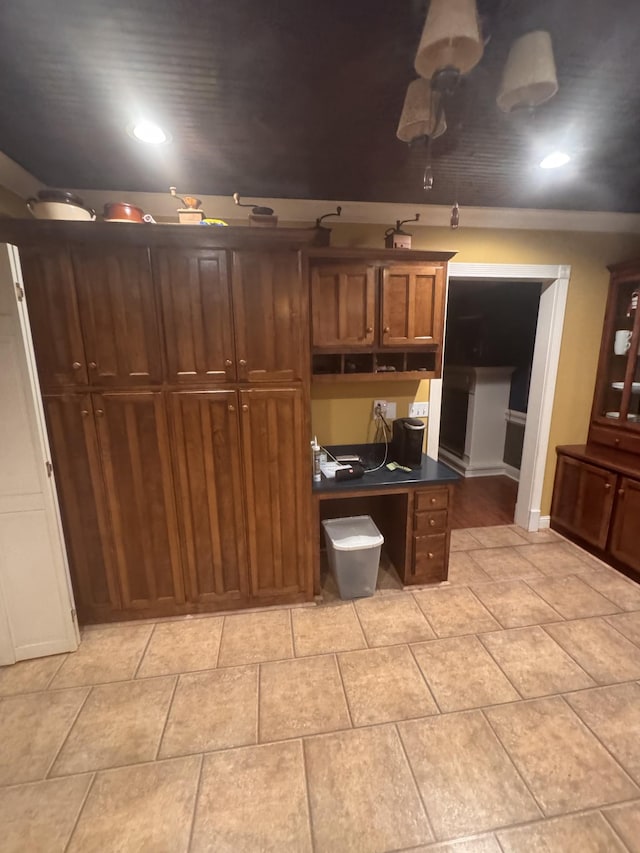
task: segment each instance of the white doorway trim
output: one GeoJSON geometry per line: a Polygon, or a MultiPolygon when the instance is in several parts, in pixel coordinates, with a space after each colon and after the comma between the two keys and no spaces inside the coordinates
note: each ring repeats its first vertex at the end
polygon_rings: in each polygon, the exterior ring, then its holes
{"type": "MultiPolygon", "coordinates": [[[[541,282],[542,286],[534,351],[518,495],[514,520],[516,524],[530,531],[537,531],[540,526],[540,507],[559,357],[568,288],[571,271],[570,265],[531,265],[450,263],[448,271],[448,281],[454,279],[493,281],[541,282]]],[[[430,404],[427,437],[427,453],[434,458],[438,457],[442,392],[442,379],[437,379],[430,382],[430,404]]]]}

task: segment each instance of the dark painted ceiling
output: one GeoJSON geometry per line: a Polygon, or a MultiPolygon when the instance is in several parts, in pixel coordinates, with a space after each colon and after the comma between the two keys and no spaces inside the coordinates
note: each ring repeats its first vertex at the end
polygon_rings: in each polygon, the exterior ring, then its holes
{"type": "Polygon", "coordinates": [[[413,60],[426,12],[424,0],[95,0],[0,0],[0,149],[50,186],[164,192],[171,183],[186,193],[252,196],[450,204],[456,195],[463,205],[640,211],[640,0],[478,0],[489,39],[482,62],[473,70],[447,110],[449,131],[434,143],[435,188],[428,194],[421,188],[425,149],[405,146],[394,136],[406,86],[413,77],[413,60]],[[560,90],[531,120],[514,120],[500,113],[494,101],[510,41],[533,28],[549,29],[553,38],[560,90]],[[125,126],[144,114],[172,133],[172,143],[155,149],[128,138],[125,126]],[[548,148],[558,146],[575,155],[571,166],[545,173],[536,165],[548,148]]]}

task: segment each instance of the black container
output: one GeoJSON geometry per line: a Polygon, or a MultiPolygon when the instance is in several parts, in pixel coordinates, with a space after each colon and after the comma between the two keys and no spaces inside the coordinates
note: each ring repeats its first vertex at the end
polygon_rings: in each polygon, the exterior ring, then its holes
{"type": "Polygon", "coordinates": [[[391,459],[400,465],[411,468],[417,468],[421,466],[423,441],[425,429],[425,424],[420,420],[413,418],[399,418],[393,421],[393,433],[390,451],[391,459]]]}

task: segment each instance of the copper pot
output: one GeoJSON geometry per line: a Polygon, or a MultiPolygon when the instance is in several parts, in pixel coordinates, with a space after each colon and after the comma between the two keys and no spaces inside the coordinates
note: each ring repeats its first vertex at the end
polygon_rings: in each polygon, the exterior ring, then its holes
{"type": "Polygon", "coordinates": [[[132,222],[143,223],[144,211],[139,207],[126,203],[121,202],[119,203],[106,203],[104,206],[104,220],[112,222],[132,222]]]}

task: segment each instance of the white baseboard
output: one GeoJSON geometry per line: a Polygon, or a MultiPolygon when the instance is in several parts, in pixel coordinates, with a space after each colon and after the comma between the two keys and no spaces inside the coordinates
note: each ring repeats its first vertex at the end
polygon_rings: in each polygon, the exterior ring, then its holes
{"type": "Polygon", "coordinates": [[[520,470],[516,468],[505,463],[504,468],[504,474],[511,479],[519,482],[520,478],[520,470]]]}
{"type": "Polygon", "coordinates": [[[550,516],[546,515],[548,516],[540,516],[539,519],[539,529],[549,529],[550,527],[550,516]]]}

